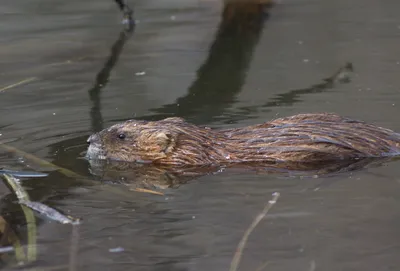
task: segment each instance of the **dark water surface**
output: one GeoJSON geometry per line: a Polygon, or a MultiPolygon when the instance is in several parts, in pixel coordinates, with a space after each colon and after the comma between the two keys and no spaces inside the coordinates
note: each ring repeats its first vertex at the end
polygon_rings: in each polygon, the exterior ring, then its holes
{"type": "MultiPolygon", "coordinates": [[[[29,233],[25,215],[6,185],[0,185],[1,232],[7,222],[25,250],[36,246],[36,261],[26,266],[65,270],[228,270],[237,245],[246,229],[270,199],[273,192],[281,192],[279,200],[250,236],[239,269],[253,271],[267,262],[266,270],[397,270],[400,263],[400,170],[398,161],[354,172],[316,178],[291,177],[284,175],[228,172],[200,177],[166,191],[164,196],[130,191],[126,185],[106,183],[91,173],[89,163],[82,158],[88,135],[119,121],[131,118],[160,119],[169,116],[181,116],[192,122],[213,127],[237,127],[302,112],[332,111],[400,131],[400,53],[400,2],[363,0],[346,1],[284,0],[262,13],[252,4],[245,7],[225,6],[222,0],[132,1],[138,23],[133,33],[122,33],[121,15],[112,1],[96,1],[2,0],[0,7],[0,89],[27,80],[16,86],[0,91],[0,141],[80,174],[86,178],[72,178],[1,149],[0,168],[50,172],[48,177],[24,179],[23,184],[32,199],[82,219],[84,223],[72,231],[71,225],[62,225],[42,217],[36,216],[36,232],[29,233]],[[332,86],[319,84],[347,62],[352,62],[355,70],[350,82],[332,86]]],[[[2,254],[3,268],[13,268],[20,259],[12,252],[2,254]]],[[[4,234],[0,244],[8,244],[4,234]]]]}

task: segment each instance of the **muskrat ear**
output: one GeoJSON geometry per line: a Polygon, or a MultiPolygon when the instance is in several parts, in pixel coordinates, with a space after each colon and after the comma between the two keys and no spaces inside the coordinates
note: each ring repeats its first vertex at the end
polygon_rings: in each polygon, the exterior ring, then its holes
{"type": "Polygon", "coordinates": [[[173,151],[172,150],[176,144],[176,135],[171,134],[170,132],[165,132],[164,131],[157,133],[155,136],[156,141],[160,148],[162,152],[167,153],[171,151],[173,151]]]}

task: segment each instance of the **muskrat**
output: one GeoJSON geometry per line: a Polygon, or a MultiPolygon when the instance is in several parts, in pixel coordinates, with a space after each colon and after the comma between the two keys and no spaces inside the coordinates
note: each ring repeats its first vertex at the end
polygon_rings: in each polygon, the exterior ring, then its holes
{"type": "Polygon", "coordinates": [[[235,163],[241,163],[270,162],[274,163],[285,162],[314,163],[351,159],[394,156],[400,154],[400,135],[391,130],[329,113],[316,113],[314,114],[301,114],[280,118],[261,124],[239,128],[220,130],[197,126],[189,123],[180,118],[174,117],[158,121],[129,120],[123,123],[114,125],[109,128],[92,135],[88,139],[89,147],[87,153],[88,159],[106,159],[130,162],[140,162],[169,165],[215,165],[235,163]]]}

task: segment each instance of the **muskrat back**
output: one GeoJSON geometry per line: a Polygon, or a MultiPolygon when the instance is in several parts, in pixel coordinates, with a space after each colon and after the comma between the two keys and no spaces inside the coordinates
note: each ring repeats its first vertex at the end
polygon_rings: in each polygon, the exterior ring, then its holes
{"type": "Polygon", "coordinates": [[[200,165],[253,162],[285,162],[289,161],[306,163],[324,162],[347,159],[354,159],[366,157],[380,157],[398,155],[400,151],[400,134],[388,129],[328,113],[318,113],[314,114],[300,114],[289,117],[280,118],[261,124],[232,129],[220,130],[197,126],[189,123],[180,118],[168,118],[158,121],[146,121],[130,120],[113,126],[89,137],[88,141],[89,145],[87,157],[91,159],[107,159],[132,162],[143,162],[178,165],[179,164],[200,165]]]}

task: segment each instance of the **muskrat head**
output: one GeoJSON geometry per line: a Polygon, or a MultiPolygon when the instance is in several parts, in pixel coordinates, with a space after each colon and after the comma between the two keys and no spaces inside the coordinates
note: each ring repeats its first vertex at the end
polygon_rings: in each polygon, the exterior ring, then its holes
{"type": "Polygon", "coordinates": [[[92,135],[88,139],[89,147],[87,153],[87,158],[92,159],[106,159],[131,162],[153,162],[164,158],[174,149],[177,140],[178,132],[171,128],[175,122],[183,122],[178,118],[169,118],[162,121],[156,121],[152,122],[146,121],[129,120],[121,124],[117,124],[92,135]]]}

